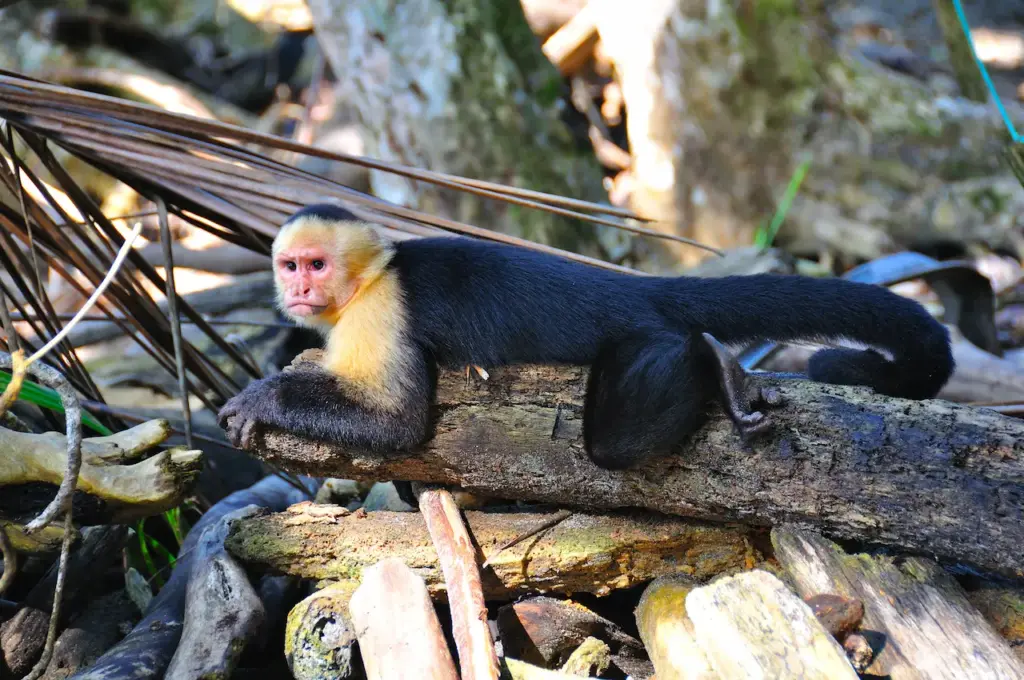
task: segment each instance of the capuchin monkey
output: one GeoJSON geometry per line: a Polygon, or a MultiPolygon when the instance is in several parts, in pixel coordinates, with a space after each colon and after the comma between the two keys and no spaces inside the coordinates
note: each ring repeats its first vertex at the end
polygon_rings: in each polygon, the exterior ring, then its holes
{"type": "MultiPolygon", "coordinates": [[[[742,393],[715,349],[755,340],[802,341],[841,347],[818,350],[810,359],[808,374],[813,381],[870,387],[880,394],[913,399],[934,398],[954,369],[948,331],[919,304],[879,286],[841,280],[765,274],[719,278],[649,277],[614,272],[522,248],[467,238],[426,238],[393,242],[340,206],[323,204],[302,208],[283,225],[271,248],[279,307],[299,324],[321,330],[326,340],[322,370],[296,368],[250,384],[223,407],[218,417],[234,447],[249,448],[256,427],[269,427],[358,450],[382,453],[412,448],[428,439],[437,367],[494,366],[523,363],[588,365],[590,370],[583,415],[584,444],[590,459],[606,469],[622,469],[674,451],[700,424],[707,400],[717,395],[742,436],[762,431],[768,419],[742,393]]],[[[771,394],[754,394],[753,403],[779,404],[771,394]]]]}

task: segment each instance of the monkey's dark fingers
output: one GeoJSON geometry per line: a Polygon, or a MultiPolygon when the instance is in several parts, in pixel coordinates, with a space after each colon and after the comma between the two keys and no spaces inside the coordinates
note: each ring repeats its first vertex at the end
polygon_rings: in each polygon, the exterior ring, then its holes
{"type": "Polygon", "coordinates": [[[257,424],[256,419],[246,419],[241,428],[239,435],[239,447],[243,449],[249,449],[251,446],[255,428],[257,424]]]}

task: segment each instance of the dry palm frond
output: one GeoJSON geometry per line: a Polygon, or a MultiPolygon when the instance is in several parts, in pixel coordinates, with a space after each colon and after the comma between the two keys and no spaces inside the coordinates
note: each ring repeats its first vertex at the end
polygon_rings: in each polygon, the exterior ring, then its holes
{"type": "MultiPolygon", "coordinates": [[[[459,191],[598,224],[677,241],[690,241],[637,225],[638,217],[623,209],[327,151],[217,121],[166,111],[156,107],[54,85],[0,70],[0,116],[7,129],[0,137],[7,160],[0,154],[0,262],[16,290],[0,289],[13,302],[19,319],[26,320],[38,338],[52,337],[59,329],[59,317],[37,278],[23,273],[38,271],[36,260],[48,260],[52,269],[85,296],[99,283],[125,237],[61,164],[52,146],[114,178],[183,221],[224,240],[266,254],[280,223],[300,206],[324,200],[342,201],[356,214],[376,222],[398,238],[454,233],[520,245],[603,267],[633,272],[623,267],[394,204],[280,162],[262,152],[286,151],[354,164],[459,191]],[[20,161],[17,149],[33,154],[37,164],[20,161]],[[89,282],[85,287],[72,273],[76,271],[89,282]]],[[[166,315],[139,281],[140,276],[158,290],[167,290],[166,279],[134,251],[96,308],[117,322],[165,369],[185,380],[185,385],[209,407],[233,394],[240,386],[189,342],[181,343],[166,315]]],[[[252,377],[259,369],[222,336],[178,294],[173,295],[179,313],[252,377]]],[[[50,356],[88,400],[103,401],[70,345],[64,343],[50,356]]]]}

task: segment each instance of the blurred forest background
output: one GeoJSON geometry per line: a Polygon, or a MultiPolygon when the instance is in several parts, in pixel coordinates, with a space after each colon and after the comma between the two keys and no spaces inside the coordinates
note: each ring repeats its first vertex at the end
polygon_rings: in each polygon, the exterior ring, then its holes
{"type": "MultiPolygon", "coordinates": [[[[76,511],[75,521],[97,526],[115,518],[133,528],[101,545],[124,544],[135,590],[110,589],[125,611],[143,609],[167,581],[191,525],[232,492],[248,488],[269,472],[265,465],[229,447],[215,421],[216,407],[253,377],[275,372],[315,340],[285,325],[272,308],[267,245],[281,219],[301,204],[324,198],[348,198],[376,214],[400,238],[454,231],[557,250],[594,264],[660,274],[714,275],[771,271],[857,278],[888,285],[925,303],[954,330],[959,368],[942,397],[1019,415],[1024,409],[1024,188],[1013,170],[1009,128],[1024,129],[1024,0],[964,1],[977,55],[988,69],[1007,118],[996,108],[947,0],[210,0],[0,1],[0,71],[148,105],[168,114],[130,112],[0,75],[0,117],[16,123],[0,129],[0,300],[19,339],[0,347],[37,349],[83,306],[134,225],[143,225],[134,252],[100,304],[48,357],[77,390],[86,411],[86,438],[166,417],[171,431],[139,435],[149,442],[203,450],[202,460],[179,454],[173,472],[149,470],[160,498],[137,497],[109,480],[89,483],[103,503],[76,511]],[[168,303],[167,256],[173,254],[175,302],[168,303]]],[[[0,486],[20,489],[0,500],[0,521],[37,560],[22,576],[47,574],[63,535],[57,524],[33,538],[18,532],[53,497],[0,467],[0,486]]],[[[22,678],[41,656],[51,601],[41,598],[31,626],[0,609],[0,668],[22,678]]],[[[24,394],[3,424],[36,432],[65,429],[54,394],[24,394]]],[[[746,367],[802,368],[805,350],[749,347],[746,367]]],[[[343,487],[358,507],[409,509],[383,484],[343,487]]],[[[71,596],[70,612],[85,611],[85,592],[71,596]]]]}

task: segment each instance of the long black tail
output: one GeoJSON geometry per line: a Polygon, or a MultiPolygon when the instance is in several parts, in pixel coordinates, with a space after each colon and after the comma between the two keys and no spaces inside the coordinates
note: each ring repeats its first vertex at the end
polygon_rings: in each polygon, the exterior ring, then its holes
{"type": "Polygon", "coordinates": [[[836,279],[817,279],[809,277],[763,274],[717,278],[680,278],[671,280],[669,297],[678,304],[666,314],[694,330],[709,332],[725,344],[757,340],[794,341],[863,346],[867,349],[822,349],[812,356],[807,370],[813,380],[836,384],[869,386],[880,394],[915,399],[933,398],[952,375],[954,364],[948,331],[919,304],[879,286],[836,279]]]}

